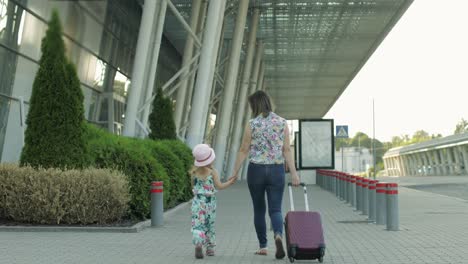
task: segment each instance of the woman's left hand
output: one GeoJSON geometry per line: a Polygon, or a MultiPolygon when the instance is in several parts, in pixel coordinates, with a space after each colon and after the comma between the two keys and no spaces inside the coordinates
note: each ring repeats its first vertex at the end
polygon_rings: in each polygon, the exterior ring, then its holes
{"type": "Polygon", "coordinates": [[[237,176],[232,176],[228,178],[228,182],[232,185],[233,184],[237,181],[237,176]]]}
{"type": "Polygon", "coordinates": [[[292,185],[295,186],[299,186],[300,182],[300,180],[297,174],[298,173],[291,173],[292,181],[292,185]]]}

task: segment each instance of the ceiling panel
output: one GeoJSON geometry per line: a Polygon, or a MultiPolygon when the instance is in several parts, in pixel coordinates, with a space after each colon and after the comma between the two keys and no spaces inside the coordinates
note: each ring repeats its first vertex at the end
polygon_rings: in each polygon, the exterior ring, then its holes
{"type": "MultiPolygon", "coordinates": [[[[261,15],[258,33],[258,38],[263,40],[264,46],[265,73],[267,89],[275,102],[279,114],[291,119],[302,118],[319,118],[325,115],[403,14],[411,4],[413,0],[297,0],[280,1],[276,0],[251,0],[251,8],[261,8],[261,15]]],[[[165,33],[182,54],[186,33],[174,17],[169,14],[166,19],[165,33]]],[[[231,39],[238,1],[230,0],[227,5],[224,39],[231,39]]],[[[172,0],[188,21],[190,13],[190,0],[172,0]]]]}

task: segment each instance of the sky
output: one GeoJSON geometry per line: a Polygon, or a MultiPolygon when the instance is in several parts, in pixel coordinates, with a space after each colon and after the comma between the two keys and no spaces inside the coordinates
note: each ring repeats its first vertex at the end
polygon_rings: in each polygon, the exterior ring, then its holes
{"type": "Polygon", "coordinates": [[[381,141],[390,141],[392,137],[407,134],[411,136],[416,131],[422,129],[432,134],[452,135],[456,125],[462,118],[468,121],[468,17],[465,12],[468,8],[468,0],[415,0],[409,8],[333,106],[324,118],[333,118],[336,125],[348,125],[350,137],[360,131],[372,136],[372,100],[375,99],[375,137],[381,141]]]}

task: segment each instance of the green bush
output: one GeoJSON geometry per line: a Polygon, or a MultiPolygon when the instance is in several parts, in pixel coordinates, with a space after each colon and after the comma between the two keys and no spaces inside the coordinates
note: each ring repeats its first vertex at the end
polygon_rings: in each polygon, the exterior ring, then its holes
{"type": "Polygon", "coordinates": [[[165,208],[169,208],[175,205],[179,202],[186,201],[191,198],[190,182],[187,176],[187,172],[193,162],[190,149],[183,143],[177,140],[158,141],[129,138],[116,136],[89,124],[88,129],[88,139],[90,143],[90,157],[95,167],[102,168],[113,168],[119,170],[127,175],[130,187],[130,193],[131,197],[130,208],[131,217],[141,219],[148,218],[150,214],[150,199],[149,188],[151,181],[164,181],[164,204],[165,208]]]}
{"type": "Polygon", "coordinates": [[[79,80],[74,67],[65,57],[65,48],[62,36],[62,30],[57,11],[54,11],[45,37],[42,41],[41,49],[42,55],[39,62],[39,68],[34,80],[29,110],[26,122],[25,141],[20,160],[20,165],[29,165],[34,167],[53,168],[83,168],[88,165],[85,132],[83,97],[79,80]]]}
{"type": "MultiPolygon", "coordinates": [[[[140,219],[146,219],[150,214],[150,195],[149,190],[151,181],[161,180],[168,183],[167,173],[164,168],[149,152],[142,144],[138,144],[140,140],[116,136],[96,127],[89,125],[89,131],[90,157],[95,167],[100,168],[110,168],[119,170],[127,176],[129,182],[131,199],[129,204],[130,206],[130,217],[140,219]]],[[[165,197],[164,202],[165,207],[167,206],[169,197],[165,197]]]]}
{"type": "Polygon", "coordinates": [[[176,128],[175,123],[173,117],[173,104],[170,98],[165,98],[161,88],[159,88],[156,95],[155,99],[153,101],[153,107],[152,112],[149,117],[149,120],[151,132],[149,135],[150,139],[158,140],[159,139],[176,139],[176,128]]]}
{"type": "Polygon", "coordinates": [[[121,172],[102,169],[69,170],[65,171],[58,169],[35,169],[31,167],[20,167],[10,164],[0,164],[0,217],[22,222],[45,224],[91,224],[96,223],[101,224],[114,222],[126,215],[128,209],[129,193],[126,177],[121,172]]]}
{"type": "Polygon", "coordinates": [[[185,166],[183,162],[177,155],[172,152],[171,147],[156,141],[150,140],[145,140],[147,141],[145,145],[150,152],[163,166],[168,175],[169,185],[167,181],[164,184],[165,193],[170,198],[168,206],[170,207],[174,206],[180,202],[184,200],[184,191],[186,191],[186,185],[188,181],[185,176],[186,175],[185,166]]]}
{"type": "Polygon", "coordinates": [[[182,192],[184,193],[182,198],[184,201],[192,198],[192,194],[190,180],[190,176],[189,172],[193,165],[194,160],[192,155],[191,150],[186,144],[179,140],[164,140],[160,142],[165,145],[171,149],[175,155],[183,161],[184,167],[185,178],[182,192]]]}

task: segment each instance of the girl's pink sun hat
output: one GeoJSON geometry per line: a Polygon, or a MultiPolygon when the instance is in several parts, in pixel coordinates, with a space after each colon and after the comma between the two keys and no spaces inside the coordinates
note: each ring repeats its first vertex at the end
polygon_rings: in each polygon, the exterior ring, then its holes
{"type": "Polygon", "coordinates": [[[215,159],[215,153],[213,149],[206,144],[199,144],[194,147],[194,148],[192,152],[193,155],[195,160],[194,163],[195,166],[200,167],[206,166],[211,164],[215,159]]]}

